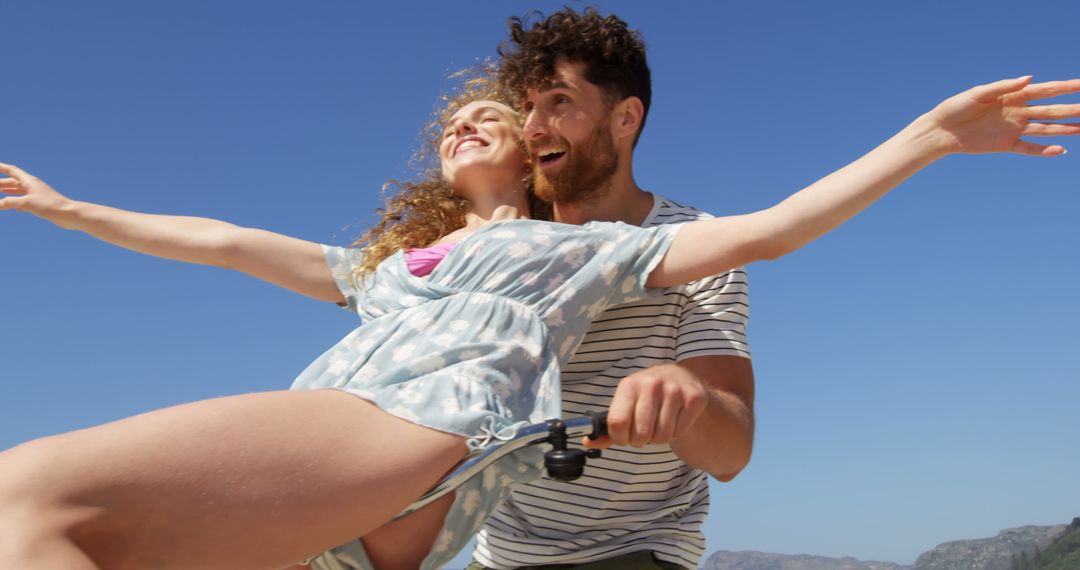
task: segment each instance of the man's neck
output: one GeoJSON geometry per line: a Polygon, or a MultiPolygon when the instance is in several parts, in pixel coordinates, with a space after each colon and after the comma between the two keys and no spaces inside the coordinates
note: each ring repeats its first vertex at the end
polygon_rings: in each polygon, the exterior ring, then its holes
{"type": "Polygon", "coordinates": [[[621,181],[617,175],[606,193],[598,199],[573,202],[557,202],[553,204],[555,221],[570,224],[582,224],[592,221],[619,221],[634,225],[641,225],[653,209],[654,199],[652,194],[639,188],[631,177],[624,177],[621,181]]]}

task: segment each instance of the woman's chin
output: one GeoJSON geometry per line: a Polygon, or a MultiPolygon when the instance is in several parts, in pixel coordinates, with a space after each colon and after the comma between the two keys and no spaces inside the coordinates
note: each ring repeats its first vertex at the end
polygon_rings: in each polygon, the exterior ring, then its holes
{"type": "Polygon", "coordinates": [[[524,188],[524,180],[527,176],[523,161],[512,162],[508,161],[497,162],[489,161],[476,161],[463,164],[459,164],[448,178],[456,194],[466,197],[473,191],[487,191],[481,189],[496,189],[511,186],[518,188],[524,188]]]}

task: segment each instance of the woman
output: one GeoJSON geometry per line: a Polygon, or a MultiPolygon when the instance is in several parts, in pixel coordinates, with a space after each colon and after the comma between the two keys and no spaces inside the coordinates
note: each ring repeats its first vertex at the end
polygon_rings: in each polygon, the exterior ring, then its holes
{"type": "Polygon", "coordinates": [[[689,281],[755,260],[772,259],[799,248],[854,215],[918,169],[949,152],[1016,152],[1054,156],[1065,149],[1021,141],[1020,135],[1079,134],[1077,126],[1035,124],[1032,120],[1080,116],[1080,105],[1026,106],[1027,100],[1080,91],[1080,81],[1030,85],[1027,77],[980,86],[947,100],[868,155],[766,211],[651,231],[611,224],[569,226],[528,221],[527,163],[520,149],[520,122],[512,108],[493,100],[472,100],[454,111],[439,146],[442,181],[469,204],[462,219],[445,223],[434,235],[383,249],[380,259],[211,220],[138,214],[68,200],[22,170],[4,164],[0,209],[22,210],[136,251],[179,260],[230,267],[312,297],[356,308],[372,320],[314,363],[296,382],[299,388],[341,388],[250,394],[179,406],[19,446],[0,455],[0,566],[53,568],[276,568],[363,537],[364,549],[349,547],[318,558],[323,567],[364,566],[364,552],[378,568],[434,566],[444,562],[513,479],[533,476],[534,457],[518,456],[459,493],[395,523],[384,524],[477,446],[512,433],[519,423],[558,414],[557,367],[573,350],[580,329],[596,311],[654,288],[689,281]],[[399,247],[442,245],[459,243],[426,278],[412,273],[399,247]]]}

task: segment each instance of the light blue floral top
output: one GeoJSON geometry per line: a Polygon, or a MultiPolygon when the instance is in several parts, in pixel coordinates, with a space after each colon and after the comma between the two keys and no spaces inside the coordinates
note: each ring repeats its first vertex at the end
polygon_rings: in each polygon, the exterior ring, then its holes
{"type": "MultiPolygon", "coordinates": [[[[350,310],[356,311],[365,323],[312,363],[294,382],[293,389],[337,388],[371,401],[386,412],[422,425],[465,436],[473,449],[482,448],[495,439],[511,439],[520,426],[560,417],[559,367],[570,359],[593,319],[609,306],[634,301],[644,296],[647,277],[666,252],[679,225],[641,228],[620,223],[595,222],[579,226],[529,220],[508,220],[491,223],[464,239],[425,279],[410,274],[402,251],[387,258],[358,284],[353,275],[363,256],[359,249],[324,246],[329,266],[350,310]]],[[[453,557],[492,509],[508,495],[512,481],[538,478],[542,454],[534,449],[513,454],[473,486],[460,489],[446,527],[425,567],[435,567],[453,557]]]]}

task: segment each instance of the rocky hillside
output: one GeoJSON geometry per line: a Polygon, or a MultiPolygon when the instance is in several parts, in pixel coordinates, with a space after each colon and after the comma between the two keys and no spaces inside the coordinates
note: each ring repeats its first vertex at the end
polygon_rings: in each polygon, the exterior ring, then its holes
{"type": "Polygon", "coordinates": [[[861,561],[850,557],[832,558],[808,555],[790,555],[745,551],[738,552],[718,551],[709,556],[701,567],[705,570],[1029,570],[1043,569],[1033,558],[1037,552],[1048,556],[1053,553],[1056,560],[1066,560],[1047,567],[1056,570],[1080,570],[1080,562],[1064,556],[1080,556],[1080,519],[1074,519],[1073,525],[1029,526],[1004,530],[992,538],[946,542],[919,556],[912,567],[889,562],[861,561]],[[1017,561],[1025,558],[1032,560],[1031,566],[1016,568],[1017,561]]]}
{"type": "Polygon", "coordinates": [[[1018,555],[1013,559],[1011,570],[1075,570],[1080,569],[1080,517],[1073,519],[1067,530],[1056,538],[1051,545],[1032,556],[1018,555]]]}
{"type": "Polygon", "coordinates": [[[1004,530],[992,538],[946,542],[917,557],[913,570],[1011,570],[1014,555],[1018,555],[1023,552],[1030,554],[1046,548],[1066,529],[1066,525],[1053,526],[1028,526],[1004,530]]]}
{"type": "Polygon", "coordinates": [[[747,551],[732,552],[726,551],[717,551],[707,558],[703,566],[704,570],[910,570],[911,567],[889,562],[867,562],[848,557],[842,558],[834,558],[806,555],[789,555],[747,551]]]}

